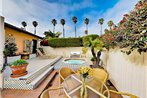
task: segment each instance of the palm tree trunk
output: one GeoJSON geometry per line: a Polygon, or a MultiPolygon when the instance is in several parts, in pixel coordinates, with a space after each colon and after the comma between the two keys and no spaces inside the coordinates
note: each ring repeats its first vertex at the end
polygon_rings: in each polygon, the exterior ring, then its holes
{"type": "Polygon", "coordinates": [[[87,36],[88,34],[88,25],[86,24],[87,36]]]}
{"type": "Polygon", "coordinates": [[[94,47],[92,46],[91,50],[92,56],[93,54],[94,59],[96,59],[96,55],[94,51],[94,47]]]}
{"type": "Polygon", "coordinates": [[[4,64],[7,64],[7,56],[5,56],[4,59],[4,64]]]}
{"type": "Polygon", "coordinates": [[[94,63],[94,68],[99,67],[103,67],[101,66],[100,66],[100,62],[101,58],[100,60],[101,52],[101,50],[98,51],[97,54],[95,54],[94,49],[94,47],[92,47],[91,50],[93,56],[96,61],[95,65],[94,63]]]}
{"type": "Polygon", "coordinates": [[[34,29],[34,33],[36,36],[36,26],[34,29]]]}
{"type": "Polygon", "coordinates": [[[102,25],[100,25],[100,33],[101,31],[100,35],[102,35],[102,25]]]}
{"type": "Polygon", "coordinates": [[[53,32],[54,34],[55,32],[55,27],[54,25],[53,32]]]}
{"type": "Polygon", "coordinates": [[[76,32],[76,23],[75,26],[75,37],[77,37],[76,32]]]}
{"type": "Polygon", "coordinates": [[[101,53],[101,50],[100,49],[97,53],[97,57],[96,62],[97,67],[103,67],[101,66],[100,65],[101,58],[100,60],[101,53]]]}
{"type": "Polygon", "coordinates": [[[65,38],[64,26],[63,27],[63,38],[65,38]]]}
{"type": "Polygon", "coordinates": [[[93,57],[96,61],[95,65],[94,63],[94,68],[98,67],[97,66],[97,59],[96,55],[94,51],[94,47],[91,48],[91,52],[93,56],[93,57]]]}

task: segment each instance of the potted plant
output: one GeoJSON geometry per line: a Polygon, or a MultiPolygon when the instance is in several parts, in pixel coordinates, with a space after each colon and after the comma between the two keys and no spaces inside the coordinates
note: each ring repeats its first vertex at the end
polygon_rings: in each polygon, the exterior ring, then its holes
{"type": "Polygon", "coordinates": [[[14,43],[7,43],[6,45],[5,43],[5,48],[3,52],[5,57],[5,64],[11,63],[16,60],[21,59],[21,56],[16,54],[17,48],[16,44],[14,43]]]}
{"type": "Polygon", "coordinates": [[[83,43],[84,47],[90,47],[91,48],[91,52],[93,57],[95,60],[94,66],[92,67],[103,67],[101,66],[100,65],[100,61],[101,51],[103,50],[104,44],[102,40],[99,36],[94,39],[93,38],[88,36],[89,37],[83,37],[83,43]]]}
{"type": "Polygon", "coordinates": [[[27,69],[28,62],[26,60],[20,59],[15,61],[11,64],[10,63],[10,67],[12,71],[11,77],[13,78],[23,76],[27,74],[26,67],[27,69]]]}

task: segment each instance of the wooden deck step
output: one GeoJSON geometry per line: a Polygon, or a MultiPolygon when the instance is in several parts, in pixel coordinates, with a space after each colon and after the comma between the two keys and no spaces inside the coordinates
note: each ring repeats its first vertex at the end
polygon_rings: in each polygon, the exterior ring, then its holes
{"type": "Polygon", "coordinates": [[[1,97],[2,98],[39,98],[39,97],[44,90],[44,89],[48,88],[50,84],[54,78],[57,74],[57,71],[54,70],[40,85],[35,89],[30,91],[31,90],[20,90],[10,89],[6,89],[2,90],[1,97]]]}

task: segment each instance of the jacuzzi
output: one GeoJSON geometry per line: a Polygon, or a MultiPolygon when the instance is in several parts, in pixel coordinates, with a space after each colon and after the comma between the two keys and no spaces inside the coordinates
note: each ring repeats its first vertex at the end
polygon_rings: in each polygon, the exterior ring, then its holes
{"type": "Polygon", "coordinates": [[[70,58],[68,59],[64,59],[64,61],[62,62],[67,63],[73,65],[80,65],[86,62],[86,60],[84,59],[80,59],[70,58]]]}

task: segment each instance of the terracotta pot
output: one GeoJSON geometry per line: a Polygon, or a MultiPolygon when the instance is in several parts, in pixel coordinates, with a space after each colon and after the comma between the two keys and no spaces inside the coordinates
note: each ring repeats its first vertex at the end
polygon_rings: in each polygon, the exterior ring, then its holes
{"type": "Polygon", "coordinates": [[[26,69],[28,64],[23,64],[25,65],[15,66],[10,66],[10,67],[12,71],[13,76],[14,75],[18,75],[21,74],[26,73],[26,69]]]}

